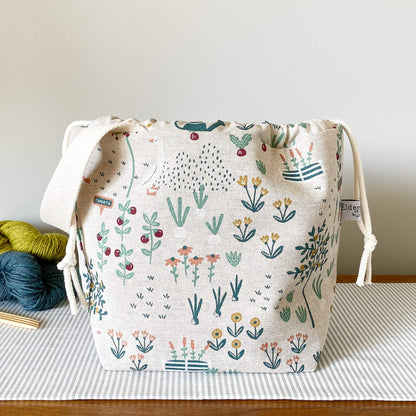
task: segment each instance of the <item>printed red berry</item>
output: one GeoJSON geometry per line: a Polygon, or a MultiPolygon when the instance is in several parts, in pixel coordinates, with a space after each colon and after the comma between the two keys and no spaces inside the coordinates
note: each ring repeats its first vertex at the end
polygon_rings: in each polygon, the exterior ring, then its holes
{"type": "Polygon", "coordinates": [[[149,242],[149,238],[145,235],[142,235],[140,239],[142,243],[146,244],[147,243],[149,242]]]}
{"type": "Polygon", "coordinates": [[[121,250],[117,249],[114,251],[114,255],[117,257],[120,257],[121,252],[119,251],[121,250]]]}
{"type": "Polygon", "coordinates": [[[154,235],[155,235],[155,237],[159,238],[163,236],[163,231],[160,229],[156,231],[154,235]]]}
{"type": "Polygon", "coordinates": [[[80,244],[80,248],[82,252],[83,250],[83,246],[82,242],[78,243],[80,244]]]}
{"type": "Polygon", "coordinates": [[[119,216],[117,219],[117,224],[121,226],[124,222],[119,216]]]}
{"type": "Polygon", "coordinates": [[[137,211],[138,210],[134,207],[131,207],[129,211],[131,215],[135,215],[137,211]]]}
{"type": "Polygon", "coordinates": [[[266,144],[263,143],[262,145],[262,149],[265,153],[267,149],[266,144]]]}
{"type": "Polygon", "coordinates": [[[191,132],[190,139],[194,141],[195,141],[199,139],[199,134],[194,132],[192,134],[191,132]]]}
{"type": "Polygon", "coordinates": [[[105,255],[108,256],[111,254],[111,248],[107,247],[105,251],[105,255]]]}
{"type": "Polygon", "coordinates": [[[340,156],[338,152],[337,151],[336,156],[337,160],[339,160],[340,156]]]}
{"type": "Polygon", "coordinates": [[[247,152],[246,151],[245,149],[238,149],[237,154],[237,155],[241,157],[241,156],[245,156],[247,152]]]}
{"type": "Polygon", "coordinates": [[[100,241],[102,240],[102,237],[100,233],[98,233],[97,236],[97,240],[100,241]]]}
{"type": "Polygon", "coordinates": [[[130,263],[125,266],[128,271],[131,271],[133,268],[134,267],[132,263],[130,263]]]}

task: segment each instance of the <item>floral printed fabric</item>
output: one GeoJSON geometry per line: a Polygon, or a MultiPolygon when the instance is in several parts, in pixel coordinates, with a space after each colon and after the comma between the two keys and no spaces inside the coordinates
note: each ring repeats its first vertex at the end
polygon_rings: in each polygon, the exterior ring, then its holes
{"type": "Polygon", "coordinates": [[[141,371],[154,370],[224,372],[288,372],[299,373],[314,370],[319,360],[327,332],[336,278],[336,267],[340,228],[340,197],[342,181],[342,126],[329,121],[316,120],[292,125],[231,123],[218,120],[212,123],[194,122],[160,122],[152,119],[140,123],[146,128],[136,132],[115,132],[104,137],[90,160],[77,203],[78,250],[80,271],[89,308],[91,323],[100,360],[106,369],[141,371]]]}

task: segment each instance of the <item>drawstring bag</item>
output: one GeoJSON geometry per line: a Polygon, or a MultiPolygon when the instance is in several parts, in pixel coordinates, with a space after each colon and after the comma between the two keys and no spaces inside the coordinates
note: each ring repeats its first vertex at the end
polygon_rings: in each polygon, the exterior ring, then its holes
{"type": "Polygon", "coordinates": [[[145,371],[268,372],[309,372],[316,368],[325,342],[334,295],[341,221],[342,156],[344,148],[343,133],[347,134],[353,151],[355,178],[355,201],[347,204],[364,236],[364,247],[357,280],[358,285],[371,282],[371,254],[377,244],[372,229],[359,153],[351,130],[341,121],[316,120],[295,124],[245,124],[218,120],[213,123],[122,120],[113,116],[88,122],[71,123],[65,134],[62,157],[45,193],[40,214],[44,221],[69,233],[66,256],[57,266],[64,271],[67,295],[72,313],[77,313],[76,294],[81,305],[88,310],[99,359],[105,369],[145,371]]]}

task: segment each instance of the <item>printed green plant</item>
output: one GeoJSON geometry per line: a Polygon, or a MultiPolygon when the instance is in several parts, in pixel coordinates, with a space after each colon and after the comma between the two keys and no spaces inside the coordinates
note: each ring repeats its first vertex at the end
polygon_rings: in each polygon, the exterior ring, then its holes
{"type": "Polygon", "coordinates": [[[221,287],[218,287],[217,292],[213,289],[212,290],[214,297],[216,307],[215,308],[215,315],[218,317],[222,316],[221,315],[221,309],[226,298],[227,294],[227,292],[226,291],[222,297],[221,294],[221,287]]]}
{"type": "Polygon", "coordinates": [[[104,299],[104,294],[106,287],[103,282],[99,280],[98,276],[98,272],[93,273],[93,263],[90,258],[90,262],[85,264],[86,265],[87,273],[83,273],[83,277],[85,278],[86,282],[86,286],[88,290],[86,294],[86,299],[89,305],[89,310],[94,316],[96,313],[101,321],[103,317],[109,313],[104,310],[106,301],[104,299]]]}
{"type": "Polygon", "coordinates": [[[224,213],[219,216],[218,222],[217,223],[217,218],[215,217],[212,218],[212,225],[208,222],[205,223],[205,224],[212,234],[217,235],[224,217],[224,213]]]}
{"type": "Polygon", "coordinates": [[[168,207],[174,221],[178,227],[183,227],[184,225],[189,212],[190,208],[189,206],[186,207],[184,212],[182,212],[182,197],[178,197],[178,202],[177,215],[171,201],[172,200],[168,197],[167,199],[168,207]]]}
{"type": "Polygon", "coordinates": [[[277,148],[283,139],[285,135],[285,133],[284,132],[277,136],[277,134],[274,135],[270,144],[270,147],[273,148],[277,148]]]}
{"type": "Polygon", "coordinates": [[[328,269],[327,270],[327,276],[329,277],[332,272],[334,264],[335,259],[333,258],[328,269]]]}
{"type": "Polygon", "coordinates": [[[261,237],[260,239],[265,245],[267,249],[267,252],[263,250],[262,249],[261,254],[265,257],[269,259],[274,259],[279,256],[282,252],[284,248],[283,244],[275,249],[276,248],[274,248],[277,241],[280,237],[277,233],[271,233],[271,239],[272,243],[273,244],[269,245],[269,236],[267,235],[261,237]]]}
{"type": "Polygon", "coordinates": [[[293,300],[294,290],[291,290],[286,296],[286,299],[290,304],[293,300]]]}
{"type": "Polygon", "coordinates": [[[301,323],[305,323],[307,319],[307,312],[305,307],[301,305],[299,305],[297,310],[295,312],[297,317],[301,323]]]}
{"type": "MultiPolygon", "coordinates": [[[[301,264],[291,271],[286,272],[291,278],[300,280],[295,285],[302,285],[302,294],[311,322],[313,329],[316,325],[306,296],[305,289],[312,275],[317,271],[321,271],[327,261],[329,234],[325,219],[320,227],[313,226],[310,232],[308,232],[309,239],[304,245],[295,247],[296,250],[300,252],[301,257],[300,262],[301,264]]],[[[298,318],[302,323],[303,316],[303,312],[297,312],[298,318]]]]}
{"type": "Polygon", "coordinates": [[[136,330],[132,335],[134,339],[135,339],[137,344],[136,347],[141,353],[145,354],[149,352],[153,349],[154,346],[152,345],[156,338],[155,336],[150,334],[146,331],[144,330],[140,331],[136,330]]]}
{"type": "Polygon", "coordinates": [[[212,280],[212,278],[215,274],[214,271],[215,267],[215,263],[220,259],[220,255],[212,254],[208,254],[210,255],[206,255],[207,261],[209,264],[208,270],[209,272],[208,276],[209,280],[210,284],[212,280]]]}
{"type": "Polygon", "coordinates": [[[281,360],[279,357],[280,353],[281,355],[282,349],[278,347],[278,343],[273,341],[270,345],[270,353],[269,351],[269,347],[268,343],[263,344],[260,348],[261,350],[265,352],[268,359],[269,360],[262,363],[268,368],[274,370],[278,368],[280,366],[281,360]]]}
{"type": "Polygon", "coordinates": [[[265,175],[266,173],[266,167],[263,161],[259,160],[256,160],[256,163],[257,167],[262,174],[265,175]]]}
{"type": "Polygon", "coordinates": [[[221,340],[220,340],[222,337],[222,332],[221,330],[217,328],[212,331],[212,337],[213,337],[215,341],[213,342],[210,340],[207,341],[207,343],[211,349],[215,350],[213,351],[218,351],[223,348],[226,344],[226,340],[225,338],[221,340]]]}
{"type": "Polygon", "coordinates": [[[288,359],[286,362],[286,363],[291,369],[293,373],[302,373],[304,370],[304,365],[302,365],[299,367],[298,368],[299,360],[299,356],[295,355],[294,357],[293,355],[293,361],[292,359],[288,359]]]}
{"type": "Polygon", "coordinates": [[[235,353],[231,351],[228,351],[228,355],[231,356],[229,357],[235,360],[239,360],[244,354],[245,350],[243,348],[240,352],[239,349],[240,347],[241,349],[241,343],[238,339],[234,339],[231,343],[231,348],[232,346],[235,350],[235,353]]]}
{"type": "Polygon", "coordinates": [[[140,372],[145,370],[148,366],[149,365],[145,364],[141,366],[141,361],[143,360],[144,356],[143,354],[138,354],[137,356],[133,354],[129,356],[129,357],[134,367],[130,367],[130,370],[136,371],[140,372]],[[137,358],[137,362],[136,364],[136,360],[137,358]]]}
{"type": "Polygon", "coordinates": [[[239,299],[239,293],[240,293],[243,281],[241,279],[240,281],[237,274],[236,276],[234,285],[233,282],[230,282],[230,286],[232,290],[233,295],[232,298],[233,301],[238,301],[239,299]]]}
{"type": "Polygon", "coordinates": [[[321,351],[316,351],[315,355],[314,353],[313,356],[313,357],[317,364],[318,362],[319,364],[319,361],[321,357],[321,351]]]}
{"type": "Polygon", "coordinates": [[[157,219],[157,212],[153,212],[150,219],[144,212],[143,217],[146,224],[142,226],[144,233],[142,237],[142,242],[150,240],[150,249],[142,248],[141,250],[144,255],[149,257],[149,264],[153,263],[152,262],[152,258],[153,252],[159,248],[161,244],[161,240],[160,239],[155,242],[154,239],[158,237],[161,230],[159,230],[160,223],[156,221],[157,219]]]}
{"type": "Polygon", "coordinates": [[[319,299],[322,299],[322,283],[323,279],[321,277],[321,273],[318,277],[313,280],[312,285],[314,292],[319,299]]]}
{"type": "Polygon", "coordinates": [[[234,328],[228,327],[227,328],[228,333],[234,338],[237,338],[244,330],[244,326],[238,327],[238,325],[236,325],[242,321],[242,314],[237,312],[231,315],[231,319],[233,323],[234,321],[234,328]]]}
{"type": "Polygon", "coordinates": [[[119,331],[116,332],[116,337],[114,337],[114,333],[113,329],[109,329],[107,333],[108,335],[111,339],[114,346],[114,348],[110,346],[110,349],[112,353],[117,359],[122,359],[125,354],[125,347],[127,346],[127,342],[122,338],[123,334],[119,331]],[[118,339],[116,343],[114,338],[118,339]]]}
{"type": "Polygon", "coordinates": [[[256,228],[249,231],[248,230],[249,225],[252,223],[252,219],[245,216],[244,221],[244,231],[241,227],[242,223],[241,219],[237,219],[233,221],[233,225],[239,230],[240,234],[240,236],[234,233],[234,237],[237,241],[242,242],[246,242],[253,238],[256,232],[256,228]]]}
{"type": "Polygon", "coordinates": [[[260,200],[270,192],[265,188],[261,188],[259,194],[257,194],[257,191],[262,182],[262,180],[258,177],[252,179],[253,193],[252,196],[248,189],[248,179],[247,175],[243,176],[240,176],[239,180],[237,180],[237,183],[244,188],[248,197],[249,201],[241,200],[242,205],[247,209],[253,212],[257,212],[261,210],[266,202],[260,200]]]}
{"type": "Polygon", "coordinates": [[[226,253],[226,257],[229,263],[232,267],[237,267],[241,261],[242,253],[238,253],[237,251],[233,252],[226,253]]]}
{"type": "Polygon", "coordinates": [[[237,153],[238,156],[245,156],[246,152],[245,147],[249,144],[252,139],[252,135],[247,133],[242,136],[242,140],[237,137],[231,134],[230,137],[231,142],[236,146],[238,150],[237,153]]]}
{"type": "Polygon", "coordinates": [[[199,196],[196,191],[195,189],[193,192],[194,199],[197,205],[198,209],[202,209],[207,201],[208,197],[208,195],[204,195],[205,186],[202,183],[199,187],[199,196]]]}
{"type": "Polygon", "coordinates": [[[193,303],[190,298],[188,298],[188,302],[191,310],[192,316],[192,322],[194,325],[198,325],[199,321],[198,316],[200,312],[202,306],[203,300],[202,298],[198,300],[197,294],[194,294],[194,298],[193,303]]]}
{"type": "Polygon", "coordinates": [[[97,252],[97,256],[98,260],[97,264],[101,272],[103,271],[103,267],[107,264],[107,258],[106,260],[104,256],[108,256],[109,254],[109,249],[107,246],[108,237],[106,236],[108,235],[110,230],[105,228],[105,223],[103,222],[101,226],[101,230],[100,231],[97,235],[98,246],[100,250],[100,251],[97,252]]]}
{"type": "Polygon", "coordinates": [[[119,210],[123,213],[118,217],[116,221],[118,226],[115,227],[115,232],[121,236],[121,241],[123,241],[123,239],[124,235],[129,234],[131,231],[131,227],[124,228],[129,224],[130,221],[126,218],[126,213],[131,213],[130,209],[130,205],[131,201],[129,199],[124,205],[120,203],[118,205],[119,210]]]}
{"type": "Polygon", "coordinates": [[[290,343],[291,347],[291,351],[292,351],[297,354],[301,354],[304,350],[306,347],[306,342],[308,339],[308,335],[300,333],[297,333],[295,337],[295,335],[292,335],[286,340],[290,343]]]}
{"type": "Polygon", "coordinates": [[[133,253],[133,249],[127,250],[125,246],[122,243],[119,252],[119,257],[121,257],[123,261],[119,263],[119,269],[116,270],[116,275],[121,278],[123,279],[123,285],[125,285],[126,280],[130,279],[134,276],[134,272],[130,271],[133,269],[133,265],[128,259],[133,253]]]}
{"type": "Polygon", "coordinates": [[[199,266],[203,260],[203,258],[201,257],[195,256],[189,259],[189,263],[194,266],[194,270],[193,268],[192,273],[194,276],[194,277],[192,281],[194,285],[195,288],[197,281],[200,277],[198,273],[199,269],[198,265],[199,266]]]}
{"type": "Polygon", "coordinates": [[[248,330],[246,332],[249,337],[250,338],[256,340],[261,336],[264,330],[264,328],[257,329],[260,324],[260,319],[256,317],[254,317],[250,320],[250,324],[254,329],[254,331],[248,330]]]}
{"type": "Polygon", "coordinates": [[[286,307],[285,307],[280,311],[280,315],[281,319],[285,322],[288,322],[291,316],[291,311],[289,306],[286,307]]]}
{"type": "Polygon", "coordinates": [[[280,200],[274,202],[273,205],[278,211],[280,215],[274,215],[273,217],[277,222],[281,223],[285,223],[293,219],[296,213],[296,210],[292,210],[291,212],[287,213],[288,207],[292,204],[292,200],[289,198],[284,198],[284,210],[281,209],[282,201],[280,200]]]}

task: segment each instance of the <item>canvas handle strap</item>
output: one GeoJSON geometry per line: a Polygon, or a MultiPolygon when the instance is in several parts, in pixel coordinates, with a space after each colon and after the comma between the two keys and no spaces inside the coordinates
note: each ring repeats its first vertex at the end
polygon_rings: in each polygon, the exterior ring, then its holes
{"type": "Polygon", "coordinates": [[[342,125],[345,132],[349,140],[352,149],[354,168],[354,198],[360,201],[361,211],[360,219],[357,223],[364,237],[364,246],[359,268],[356,284],[360,286],[371,283],[372,273],[372,254],[377,244],[376,238],[372,231],[372,226],[365,185],[362,164],[360,156],[354,135],[351,129],[345,122],[338,120],[333,120],[334,123],[342,125]]]}
{"type": "Polygon", "coordinates": [[[40,213],[42,221],[69,233],[65,257],[57,266],[64,274],[65,287],[72,314],[77,314],[77,306],[74,288],[82,306],[87,309],[88,305],[77,276],[75,251],[76,245],[76,223],[74,211],[76,202],[82,185],[84,173],[93,152],[104,136],[112,132],[130,132],[145,128],[134,119],[122,120],[115,117],[107,117],[88,122],[82,121],[73,123],[67,128],[64,138],[62,151],[63,155],[52,177],[46,190],[41,204],[40,213]],[[78,129],[78,134],[73,138],[74,129],[78,129]]]}

